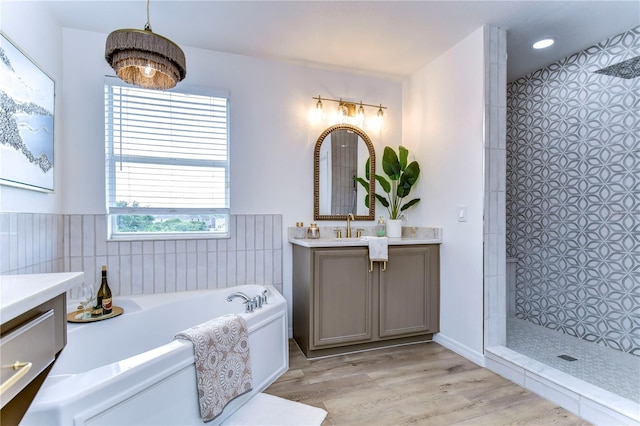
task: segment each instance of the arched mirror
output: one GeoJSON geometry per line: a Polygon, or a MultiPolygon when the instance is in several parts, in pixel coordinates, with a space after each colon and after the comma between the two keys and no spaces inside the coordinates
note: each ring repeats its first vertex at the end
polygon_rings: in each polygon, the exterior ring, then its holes
{"type": "Polygon", "coordinates": [[[368,194],[374,194],[375,186],[375,179],[369,179],[369,192],[353,178],[357,177],[366,178],[365,168],[368,159],[370,166],[370,177],[375,176],[375,154],[373,145],[367,134],[357,127],[345,124],[331,126],[321,134],[316,144],[314,154],[314,220],[346,220],[349,213],[353,214],[355,220],[375,220],[375,197],[372,197],[369,207],[365,207],[365,198],[368,194]]]}

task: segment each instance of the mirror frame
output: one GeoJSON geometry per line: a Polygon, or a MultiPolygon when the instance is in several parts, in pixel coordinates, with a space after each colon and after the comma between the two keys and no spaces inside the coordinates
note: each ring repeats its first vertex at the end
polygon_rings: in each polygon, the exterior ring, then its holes
{"type": "MultiPolygon", "coordinates": [[[[338,124],[328,128],[321,134],[316,143],[314,151],[314,220],[346,220],[348,215],[320,215],[319,199],[320,191],[319,185],[320,161],[320,149],[323,141],[333,130],[343,129],[352,131],[362,138],[368,148],[370,160],[370,177],[375,176],[375,152],[374,147],[370,139],[366,133],[358,127],[348,124],[338,124]]],[[[375,178],[369,180],[369,185],[370,203],[368,215],[354,215],[354,220],[375,220],[375,178]]]]}

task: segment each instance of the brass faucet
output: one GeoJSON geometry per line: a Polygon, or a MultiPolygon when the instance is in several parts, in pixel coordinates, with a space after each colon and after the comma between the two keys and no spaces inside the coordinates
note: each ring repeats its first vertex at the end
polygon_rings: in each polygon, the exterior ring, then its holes
{"type": "Polygon", "coordinates": [[[351,226],[350,221],[353,220],[354,220],[354,215],[351,213],[350,212],[347,216],[346,239],[347,238],[351,238],[351,226]]]}

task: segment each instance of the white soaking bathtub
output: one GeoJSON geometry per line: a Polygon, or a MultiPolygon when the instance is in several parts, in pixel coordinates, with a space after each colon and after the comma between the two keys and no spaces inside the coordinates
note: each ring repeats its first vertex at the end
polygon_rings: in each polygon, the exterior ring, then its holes
{"type": "Polygon", "coordinates": [[[173,340],[173,336],[180,331],[225,314],[238,313],[244,317],[248,327],[254,390],[231,401],[220,416],[208,424],[220,424],[254,395],[264,390],[288,369],[288,357],[286,301],[273,286],[245,285],[222,289],[159,294],[131,297],[114,297],[114,305],[124,308],[124,313],[120,316],[98,322],[68,325],[68,341],[22,421],[20,425],[154,425],[165,424],[176,425],[203,424],[199,411],[192,342],[186,340],[173,340]],[[227,295],[240,291],[252,297],[266,289],[268,290],[268,303],[252,313],[245,313],[241,298],[226,302],[227,295]]]}

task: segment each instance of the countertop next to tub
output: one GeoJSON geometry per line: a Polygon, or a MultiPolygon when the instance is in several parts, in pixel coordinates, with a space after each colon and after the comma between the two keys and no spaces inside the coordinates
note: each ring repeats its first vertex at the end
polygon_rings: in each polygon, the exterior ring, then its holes
{"type": "Polygon", "coordinates": [[[0,276],[0,320],[4,323],[50,300],[72,288],[81,284],[84,280],[84,272],[71,272],[69,273],[55,273],[12,275],[4,275],[0,276]]]}
{"type": "MultiPolygon", "coordinates": [[[[288,241],[293,244],[309,248],[318,247],[343,247],[364,246],[368,246],[368,241],[363,238],[336,238],[333,229],[338,227],[320,227],[320,232],[321,238],[317,239],[297,239],[293,238],[292,230],[295,228],[290,228],[288,241]]],[[[442,244],[442,228],[403,227],[402,232],[402,238],[388,238],[388,243],[390,246],[399,245],[411,245],[438,244],[442,244]]],[[[369,236],[373,234],[375,228],[370,229],[366,227],[364,233],[363,237],[369,236]]],[[[355,225],[353,229],[359,228],[355,225]]]]}

